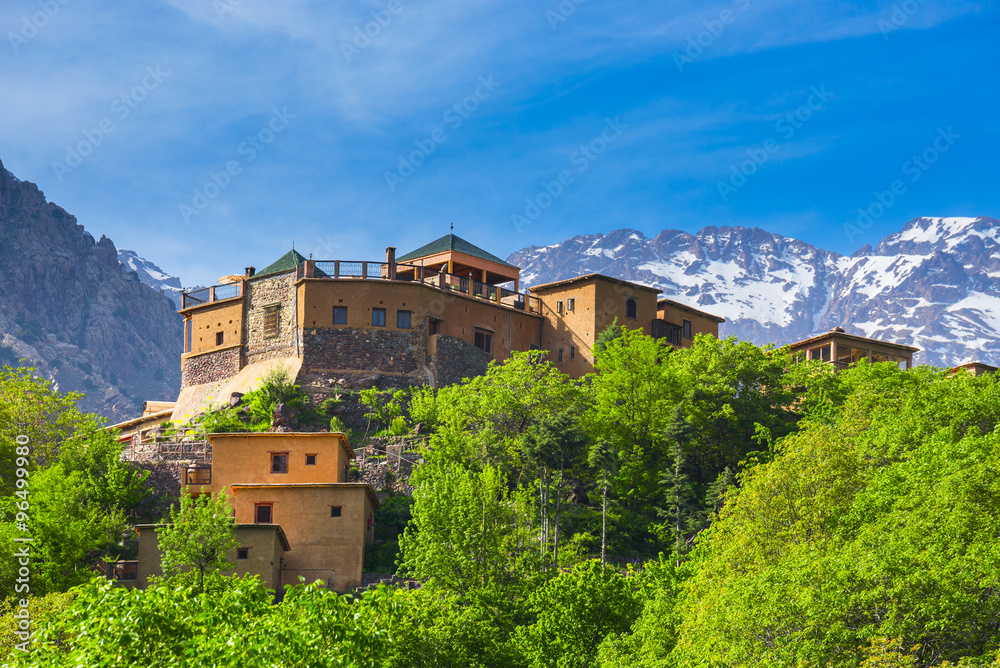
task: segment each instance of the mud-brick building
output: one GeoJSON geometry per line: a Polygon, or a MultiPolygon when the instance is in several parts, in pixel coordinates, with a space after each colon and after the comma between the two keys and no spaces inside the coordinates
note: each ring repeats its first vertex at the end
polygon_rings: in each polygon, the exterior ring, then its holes
{"type": "MultiPolygon", "coordinates": [[[[355,455],[343,433],[284,433],[208,434],[212,455],[209,461],[189,464],[184,472],[183,486],[195,496],[226,490],[234,511],[236,548],[230,556],[236,574],[257,574],[266,587],[279,592],[303,578],[308,582],[321,581],[334,590],[345,591],[361,584],[365,547],[373,539],[375,511],[380,504],[370,485],[347,482],[349,462],[355,455]]],[[[158,538],[158,525],[136,526],[139,537],[139,560],[112,564],[108,575],[126,586],[146,587],[150,576],[162,576],[162,558],[158,538]]]]}
{"type": "Polygon", "coordinates": [[[521,269],[450,233],[398,258],[394,247],[387,248],[384,262],[310,259],[292,250],[259,272],[248,266],[243,274],[223,277],[218,285],[182,294],[184,335],[182,389],[172,420],[182,421],[207,401],[227,399],[231,392],[249,389],[269,370],[281,365],[307,386],[331,378],[355,380],[378,373],[387,387],[425,384],[440,386],[483,373],[491,360],[503,361],[515,351],[548,350],[552,361],[575,377],[592,370],[594,337],[617,316],[619,324],[669,339],[676,345],[688,345],[695,332],[717,333],[720,319],[667,300],[657,301],[658,289],[594,274],[537,287],[528,292],[519,292],[521,269]]]}

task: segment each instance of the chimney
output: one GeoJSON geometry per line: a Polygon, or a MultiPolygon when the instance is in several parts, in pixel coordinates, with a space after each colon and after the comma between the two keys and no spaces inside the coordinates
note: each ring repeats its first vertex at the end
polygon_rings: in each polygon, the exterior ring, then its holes
{"type": "Polygon", "coordinates": [[[253,277],[255,273],[255,267],[251,266],[247,266],[245,270],[246,279],[247,278],[253,277]]]}
{"type": "Polygon", "coordinates": [[[396,247],[386,247],[386,262],[388,266],[388,276],[389,280],[396,280],[396,247]]]}

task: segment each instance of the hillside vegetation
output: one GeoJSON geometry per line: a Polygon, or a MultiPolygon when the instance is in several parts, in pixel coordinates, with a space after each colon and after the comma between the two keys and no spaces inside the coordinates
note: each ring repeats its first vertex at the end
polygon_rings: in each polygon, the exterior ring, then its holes
{"type": "MultiPolygon", "coordinates": [[[[40,552],[33,566],[41,573],[78,573],[74,578],[41,576],[32,607],[36,634],[30,654],[13,650],[14,606],[0,624],[7,659],[12,665],[163,666],[614,666],[983,666],[1000,664],[1000,379],[867,363],[843,372],[746,343],[700,336],[690,349],[672,350],[639,333],[611,331],[602,337],[595,375],[576,382],[531,354],[521,354],[460,385],[391,397],[398,405],[380,419],[421,425],[426,439],[396,565],[399,574],[422,581],[420,590],[380,588],[361,597],[337,594],[304,583],[274,606],[256,581],[209,574],[203,591],[183,574],[159,581],[144,592],[128,592],[91,579],[84,565],[97,554],[114,554],[114,545],[98,535],[71,555],[40,552]]],[[[0,414],[0,476],[8,483],[19,430],[37,427],[46,456],[32,458],[33,476],[80,475],[119,481],[110,495],[74,488],[73,504],[101,505],[103,515],[127,519],[154,505],[141,494],[143,479],[104,458],[103,466],[58,443],[93,426],[65,397],[48,392],[64,422],[24,421],[19,410],[0,414]]],[[[4,392],[45,391],[17,371],[5,370],[4,392]]],[[[16,499],[7,485],[0,532],[13,533],[16,499]]],[[[64,526],[53,521],[45,540],[55,544],[76,531],[70,514],[64,526]]]]}

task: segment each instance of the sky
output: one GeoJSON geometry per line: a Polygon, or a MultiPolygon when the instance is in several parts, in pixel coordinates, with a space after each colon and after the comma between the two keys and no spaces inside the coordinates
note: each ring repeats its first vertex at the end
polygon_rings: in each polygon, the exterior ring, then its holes
{"type": "Polygon", "coordinates": [[[997,158],[1000,141],[1000,16],[994,3],[905,0],[857,3],[756,0],[685,2],[666,0],[376,0],[368,1],[158,0],[130,3],[95,0],[4,0],[0,9],[0,159],[16,177],[33,182],[89,230],[156,263],[188,285],[210,284],[251,264],[261,269],[292,247],[316,259],[381,260],[389,244],[403,254],[450,231],[498,255],[627,227],[652,237],[665,228],[696,232],[706,226],[755,226],[844,254],[877,242],[916,216],[1000,216],[997,158]]]}

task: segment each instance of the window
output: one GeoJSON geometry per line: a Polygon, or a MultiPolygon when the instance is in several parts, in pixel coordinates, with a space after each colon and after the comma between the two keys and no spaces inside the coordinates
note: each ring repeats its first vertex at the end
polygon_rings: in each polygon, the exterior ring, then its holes
{"type": "Polygon", "coordinates": [[[567,311],[575,311],[575,298],[570,298],[568,299],[567,300],[567,311]]]}
{"type": "Polygon", "coordinates": [[[271,473],[287,473],[288,469],[287,467],[288,461],[288,453],[271,453],[271,473]]]}
{"type": "Polygon", "coordinates": [[[305,465],[312,466],[316,465],[316,460],[317,454],[305,454],[305,465]]]}
{"type": "Polygon", "coordinates": [[[216,334],[216,338],[215,345],[218,346],[223,345],[224,341],[224,332],[217,332],[216,334]]]}
{"type": "Polygon", "coordinates": [[[682,334],[683,338],[689,339],[693,338],[693,324],[691,320],[682,319],[682,334]]]}
{"type": "Polygon", "coordinates": [[[492,335],[488,333],[476,330],[474,337],[474,346],[487,353],[492,353],[492,335]]]}
{"type": "Polygon", "coordinates": [[[247,560],[249,557],[249,548],[243,547],[237,548],[237,560],[247,560]]]}
{"type": "Polygon", "coordinates": [[[342,506],[330,506],[330,518],[342,517],[342,506]]]}
{"type": "Polygon", "coordinates": [[[397,328],[402,329],[411,329],[411,317],[412,315],[410,311],[399,310],[397,313],[397,328]]]}
{"type": "Polygon", "coordinates": [[[831,345],[827,343],[827,345],[811,349],[809,353],[809,359],[814,360],[820,360],[828,363],[831,359],[831,345]]]}
{"type": "Polygon", "coordinates": [[[257,503],[255,506],[254,523],[263,524],[269,524],[273,523],[272,503],[257,503]]]}
{"type": "Polygon", "coordinates": [[[272,305],[264,307],[264,336],[267,338],[273,338],[278,336],[279,332],[279,315],[280,305],[272,305]]]}
{"type": "Polygon", "coordinates": [[[441,333],[441,327],[442,321],[440,320],[434,319],[429,321],[429,327],[428,331],[429,335],[436,335],[441,333]]]}
{"type": "Polygon", "coordinates": [[[575,346],[570,346],[570,359],[575,359],[575,346]]]}
{"type": "Polygon", "coordinates": [[[557,309],[556,309],[558,314],[562,314],[563,312],[563,305],[564,305],[563,301],[559,300],[558,302],[557,300],[557,309]]]}
{"type": "Polygon", "coordinates": [[[347,325],[347,307],[333,307],[333,325],[347,325]]]}
{"type": "Polygon", "coordinates": [[[187,485],[206,485],[211,484],[211,468],[202,466],[198,466],[194,467],[186,467],[185,480],[187,485]]]}
{"type": "Polygon", "coordinates": [[[385,327],[386,321],[386,309],[382,308],[372,308],[372,326],[381,327],[385,327]]]}
{"type": "Polygon", "coordinates": [[[636,301],[632,298],[627,298],[625,306],[626,314],[625,312],[626,318],[633,319],[637,319],[637,305],[636,301]]]}
{"type": "Polygon", "coordinates": [[[192,338],[192,320],[189,318],[185,320],[185,352],[191,352],[192,338]]]}
{"type": "Polygon", "coordinates": [[[560,348],[558,351],[558,361],[561,362],[563,361],[563,349],[560,348]]]}

